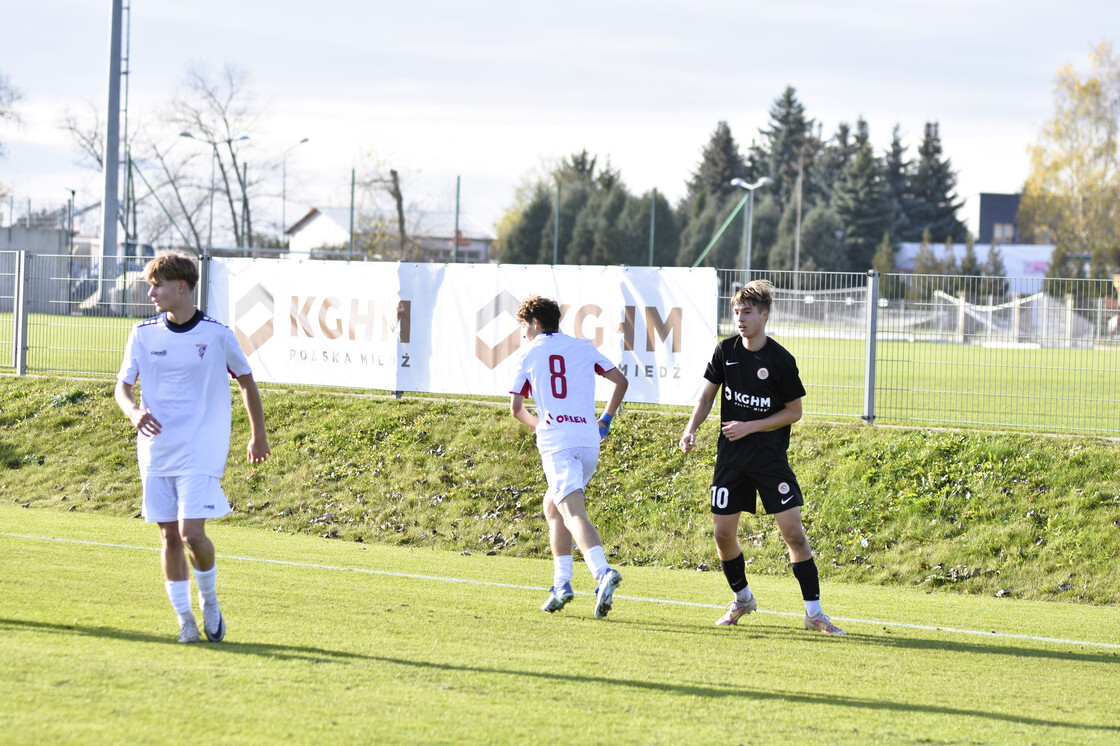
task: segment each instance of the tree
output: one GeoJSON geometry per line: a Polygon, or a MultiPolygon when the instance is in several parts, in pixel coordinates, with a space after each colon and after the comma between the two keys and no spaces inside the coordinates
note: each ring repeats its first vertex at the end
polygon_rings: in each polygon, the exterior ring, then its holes
{"type": "Polygon", "coordinates": [[[908,231],[899,237],[903,241],[915,241],[927,229],[936,240],[964,241],[967,232],[965,226],[957,217],[957,212],[964,202],[958,200],[956,193],[956,175],[948,158],[943,158],[938,123],[931,122],[926,124],[923,140],[919,148],[919,160],[910,182],[910,190],[912,197],[908,231]]]}
{"type": "Polygon", "coordinates": [[[890,206],[888,190],[880,164],[873,154],[870,143],[866,141],[859,148],[845,169],[843,181],[837,186],[832,202],[832,207],[843,225],[845,250],[847,255],[844,269],[848,271],[863,271],[870,267],[876,248],[884,233],[888,233],[890,226],[890,206]]]}
{"type": "Polygon", "coordinates": [[[796,187],[799,160],[802,155],[814,122],[806,118],[804,105],[797,99],[795,88],[788,86],[770,108],[769,128],[760,131],[768,143],[769,164],[767,173],[774,181],[771,191],[779,207],[783,209],[790,202],[793,191],[796,187]]]}
{"type": "Polygon", "coordinates": [[[897,272],[895,262],[895,248],[891,243],[889,235],[885,234],[877,248],[872,263],[872,268],[880,273],[879,294],[881,298],[896,299],[903,297],[905,293],[905,286],[897,272]]]}
{"type": "Polygon", "coordinates": [[[965,246],[965,252],[960,263],[959,268],[961,276],[976,276],[982,273],[982,266],[979,261],[975,251],[975,239],[970,232],[966,237],[965,246]]]}
{"type": "Polygon", "coordinates": [[[911,192],[912,162],[906,158],[906,149],[901,140],[900,126],[896,124],[892,131],[892,140],[884,159],[884,176],[889,189],[891,204],[891,224],[890,231],[892,236],[899,237],[910,235],[910,214],[913,209],[913,196],[911,192]]]}
{"type": "Polygon", "coordinates": [[[1089,258],[1092,276],[1103,277],[1120,268],[1120,59],[1113,53],[1110,42],[1103,42],[1089,52],[1091,71],[1083,78],[1071,63],[1059,71],[1054,93],[1054,116],[1043,128],[1037,143],[1030,150],[1030,170],[1023,188],[1018,220],[1022,232],[1034,240],[1053,242],[1057,247],[1051,265],[1052,272],[1066,272],[1072,269],[1071,254],[1089,258]]]}
{"type": "Polygon", "coordinates": [[[247,74],[235,65],[226,65],[217,76],[201,65],[191,67],[181,88],[172,101],[169,116],[170,120],[197,139],[210,143],[219,179],[217,187],[219,193],[225,196],[229,211],[230,224],[237,246],[252,246],[252,204],[250,191],[259,181],[250,181],[244,159],[239,157],[244,142],[255,129],[256,116],[259,110],[249,89],[247,74]]]}
{"type": "Polygon", "coordinates": [[[845,254],[843,240],[843,227],[840,220],[829,206],[822,203],[812,208],[804,214],[802,222],[801,269],[807,271],[841,271],[845,268],[845,254]]]}
{"type": "Polygon", "coordinates": [[[984,264],[983,271],[985,277],[981,285],[981,293],[996,300],[1001,300],[1006,298],[1010,286],[1005,278],[1006,273],[1001,254],[997,244],[993,243],[990,247],[984,264]]]}
{"type": "MultiPolygon", "coordinates": [[[[15,103],[22,98],[22,94],[12,85],[6,74],[0,71],[0,126],[6,122],[18,124],[21,120],[15,108],[15,103]]],[[[4,144],[0,140],[0,159],[4,156],[4,144]]],[[[0,183],[0,197],[5,195],[4,187],[0,183]]]]}
{"type": "MultiPolygon", "coordinates": [[[[550,224],[554,206],[553,193],[540,181],[530,186],[526,185],[520,190],[518,200],[524,202],[515,218],[507,226],[505,221],[499,226],[498,239],[495,245],[495,259],[501,263],[532,264],[541,263],[546,227],[550,224]]],[[[551,242],[551,234],[547,238],[551,242]]]]}
{"type": "MultiPolygon", "coordinates": [[[[687,191],[684,202],[694,207],[701,196],[727,197],[737,190],[729,183],[735,178],[743,178],[745,174],[745,163],[728,125],[725,121],[720,121],[712,135],[708,145],[703,149],[700,163],[687,183],[687,191]]],[[[700,206],[697,213],[704,208],[700,206]]]]}
{"type": "MultiPolygon", "coordinates": [[[[22,93],[12,85],[7,75],[0,71],[0,124],[6,122],[18,124],[21,120],[15,108],[15,103],[22,99],[22,93]]],[[[0,142],[0,156],[3,156],[4,151],[2,142],[0,142]]]]}

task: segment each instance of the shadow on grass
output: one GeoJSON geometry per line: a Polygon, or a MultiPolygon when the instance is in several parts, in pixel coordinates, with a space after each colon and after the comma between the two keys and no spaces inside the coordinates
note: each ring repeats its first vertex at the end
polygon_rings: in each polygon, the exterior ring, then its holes
{"type": "MultiPolygon", "coordinates": [[[[807,644],[839,644],[843,642],[911,650],[963,654],[1005,655],[1023,659],[1036,658],[1074,663],[1099,663],[1120,665],[1120,652],[1100,653],[1068,649],[1081,647],[1074,642],[1066,643],[1066,648],[1043,649],[1004,643],[993,644],[993,638],[978,637],[975,643],[909,637],[892,631],[885,627],[882,635],[849,632],[842,637],[830,636],[803,630],[800,619],[795,619],[789,624],[775,624],[757,620],[741,621],[736,627],[699,627],[689,624],[678,625],[663,620],[655,622],[625,619],[611,622],[615,624],[645,629],[652,633],[687,634],[708,638],[723,638],[729,640],[739,637],[743,643],[764,637],[788,640],[791,636],[807,644]]],[[[1040,645],[1056,646],[1064,644],[1039,640],[1040,645]]]]}
{"type": "MultiPolygon", "coordinates": [[[[555,683],[582,685],[590,683],[677,696],[740,700],[746,698],[761,701],[775,701],[787,704],[824,705],[849,708],[854,710],[887,711],[925,715],[961,716],[1028,726],[1120,734],[1120,725],[1096,725],[922,703],[897,702],[833,693],[810,693],[768,690],[732,684],[718,687],[581,674],[575,674],[409,659],[332,650],[314,647],[248,643],[224,642],[219,644],[198,643],[213,651],[228,654],[252,655],[284,660],[306,660],[316,662],[370,662],[417,670],[511,677],[555,683]]],[[[173,637],[105,627],[61,624],[4,618],[0,617],[0,628],[22,629],[53,634],[74,634],[127,641],[180,646],[173,637]]],[[[975,653],[975,647],[932,641],[913,641],[916,648],[943,648],[975,653]]],[[[847,640],[881,645],[885,640],[864,635],[849,635],[847,640]]],[[[840,639],[816,635],[807,639],[843,644],[840,639]]],[[[1088,660],[1114,662],[1114,658],[1103,656],[1088,656],[1088,660]]],[[[788,631],[771,628],[770,634],[788,635],[788,631]]],[[[1069,656],[1054,654],[1064,659],[1069,656]]]]}

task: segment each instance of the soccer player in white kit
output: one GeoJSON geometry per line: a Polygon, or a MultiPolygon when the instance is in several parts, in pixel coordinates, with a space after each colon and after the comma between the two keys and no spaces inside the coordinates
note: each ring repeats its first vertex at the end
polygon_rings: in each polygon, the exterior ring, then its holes
{"type": "Polygon", "coordinates": [[[575,597],[571,585],[573,567],[572,546],[573,538],[596,581],[595,618],[604,618],[612,607],[613,592],[622,580],[619,572],[609,567],[598,532],[587,517],[584,490],[597,466],[600,446],[628,387],[628,381],[619,369],[587,340],[580,340],[559,332],[561,312],[556,300],[533,295],[521,303],[517,315],[529,344],[518,363],[511,391],[511,414],[534,431],[548,487],[542,502],[550,532],[550,543],[554,559],[554,582],[542,611],[557,612],[575,597]],[[615,385],[603,414],[596,419],[595,374],[599,374],[615,385]],[[525,406],[526,397],[534,398],[536,417],[525,406]]]}
{"type": "Polygon", "coordinates": [[[193,292],[199,276],[195,262],[180,255],[163,255],[148,262],[143,273],[150,286],[148,293],[160,315],[136,324],[129,335],[116,385],[115,400],[137,430],[137,453],[143,492],[142,513],[147,521],[158,523],[162,541],[162,564],[167,594],[180,622],[179,643],[199,642],[200,636],[191,606],[189,569],[185,549],[194,568],[206,637],[212,642],[222,641],[226,628],[216,595],[215,550],[205,531],[205,520],[226,515],[232,510],[220,486],[229,450],[231,422],[230,376],[236,379],[252,426],[247,456],[251,463],[264,462],[270,453],[265,430],[262,402],[251,369],[231,330],[194,307],[193,292]],[[139,381],[143,404],[137,404],[133,388],[139,381]]]}

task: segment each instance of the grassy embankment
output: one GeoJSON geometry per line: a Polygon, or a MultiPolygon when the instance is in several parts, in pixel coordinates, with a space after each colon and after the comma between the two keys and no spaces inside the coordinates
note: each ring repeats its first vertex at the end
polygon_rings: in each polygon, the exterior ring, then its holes
{"type": "MultiPolygon", "coordinates": [[[[1114,442],[1098,438],[837,425],[811,419],[795,425],[791,458],[808,499],[803,515],[824,579],[1032,598],[1114,604],[1120,602],[1120,576],[1114,568],[1120,550],[1120,452],[1114,442]]],[[[407,398],[403,400],[276,387],[263,390],[273,458],[257,468],[245,463],[246,420],[236,405],[234,442],[224,484],[236,512],[227,521],[275,531],[312,534],[336,540],[431,546],[452,550],[536,557],[548,556],[547,531],[538,509],[543,482],[531,433],[510,418],[506,403],[407,398]]],[[[137,515],[139,496],[132,430],[113,402],[110,381],[0,377],[0,499],[28,507],[137,515]]],[[[590,510],[614,564],[717,570],[707,500],[716,431],[714,416],[703,426],[699,450],[685,457],[675,447],[688,412],[631,407],[615,423],[590,491],[590,510]]],[[[771,518],[745,516],[741,529],[750,575],[788,573],[784,549],[771,518]]]]}

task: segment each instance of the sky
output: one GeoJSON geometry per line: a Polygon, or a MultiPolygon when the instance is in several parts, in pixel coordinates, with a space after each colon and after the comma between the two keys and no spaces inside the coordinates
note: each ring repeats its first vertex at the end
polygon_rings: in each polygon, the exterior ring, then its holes
{"type": "MultiPolygon", "coordinates": [[[[613,166],[634,195],[654,189],[676,202],[718,123],[725,120],[743,152],[768,124],[770,106],[789,85],[827,137],[840,123],[866,119],[874,146],[885,149],[897,123],[913,158],[927,122],[938,121],[944,151],[957,174],[962,219],[976,232],[979,192],[1019,192],[1029,167],[1027,150],[1053,113],[1053,87],[1059,69],[1070,64],[1087,71],[1088,50],[1120,27],[1120,3],[1080,0],[1058,3],[1033,0],[788,0],[764,3],[753,0],[568,0],[564,3],[343,0],[193,0],[189,3],[132,0],[128,31],[129,121],[169,147],[191,147],[159,120],[193,64],[217,71],[229,63],[244,71],[259,108],[248,135],[246,159],[275,160],[287,150],[285,189],[279,172],[254,209],[278,225],[284,191],[288,224],[313,205],[348,205],[351,169],[376,163],[400,171],[406,202],[422,210],[454,210],[457,177],[462,211],[491,226],[514,204],[516,189],[563,157],[584,150],[613,166]]],[[[42,0],[5,3],[0,70],[23,96],[16,106],[22,125],[0,124],[0,181],[21,205],[59,205],[76,189],[78,206],[99,200],[103,177],[80,164],[78,150],[61,125],[68,110],[78,115],[107,105],[110,0],[42,0]]]]}

